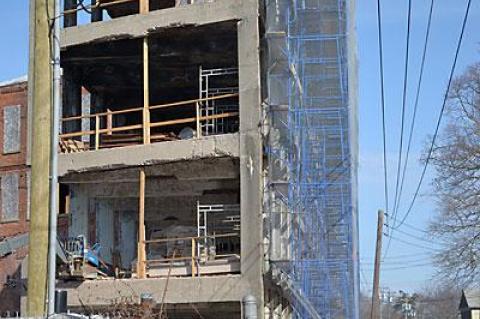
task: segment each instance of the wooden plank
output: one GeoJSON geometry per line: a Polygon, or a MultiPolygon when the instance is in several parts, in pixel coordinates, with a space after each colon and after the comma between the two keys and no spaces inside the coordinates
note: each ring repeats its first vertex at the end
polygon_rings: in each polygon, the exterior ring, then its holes
{"type": "MultiPolygon", "coordinates": [[[[228,94],[220,95],[213,97],[198,99],[186,100],[182,101],[163,104],[152,106],[148,109],[153,110],[178,106],[190,106],[195,103],[198,102],[210,101],[231,98],[240,96],[237,92],[232,94],[228,94]]],[[[101,112],[87,115],[67,117],[62,119],[63,123],[64,122],[83,119],[88,118],[92,118],[98,115],[101,116],[107,116],[108,112],[101,112]]],[[[122,114],[139,111],[143,111],[143,107],[138,107],[134,108],[122,110],[114,111],[110,112],[113,115],[122,114]]]]}
{"type": "Polygon", "coordinates": [[[191,244],[191,273],[192,277],[195,277],[197,271],[196,266],[196,255],[195,257],[196,251],[196,241],[193,237],[192,239],[191,244]]]}
{"type": "Polygon", "coordinates": [[[149,0],[139,0],[139,10],[140,14],[145,14],[149,12],[149,0]]]}
{"type": "Polygon", "coordinates": [[[96,116],[95,121],[95,150],[97,150],[99,149],[100,141],[100,131],[99,133],[100,127],[100,120],[99,116],[96,116]]]}
{"type": "Polygon", "coordinates": [[[107,135],[112,135],[113,122],[113,118],[112,113],[110,109],[107,109],[107,135]]]}
{"type": "Polygon", "coordinates": [[[140,171],[139,180],[139,218],[138,241],[137,264],[137,274],[138,278],[142,279],[146,278],[146,264],[145,235],[145,169],[142,167],[140,171]]]}
{"type": "Polygon", "coordinates": [[[160,243],[164,243],[174,241],[185,241],[193,239],[197,240],[201,239],[214,238],[223,238],[234,237],[238,237],[241,235],[238,233],[229,233],[225,234],[220,234],[209,236],[202,236],[190,237],[170,238],[166,238],[150,240],[146,240],[145,243],[147,244],[160,243]]]}
{"type": "MultiPolygon", "coordinates": [[[[150,144],[150,121],[149,98],[149,48],[148,37],[143,38],[143,72],[144,76],[143,81],[143,98],[144,102],[143,115],[143,132],[144,144],[150,144]]],[[[143,1],[148,3],[148,1],[142,0],[143,1]]]]}
{"type": "MultiPolygon", "coordinates": [[[[189,123],[195,123],[197,119],[196,117],[182,119],[166,121],[160,122],[150,123],[149,128],[167,126],[189,123]]],[[[226,113],[200,117],[200,120],[217,119],[222,118],[235,117],[239,115],[239,112],[230,112],[226,113]]],[[[119,132],[132,130],[139,129],[143,129],[143,124],[137,124],[121,127],[115,127],[110,130],[112,132],[119,132]]],[[[61,138],[67,138],[95,134],[97,130],[83,131],[71,133],[68,133],[60,135],[61,138]]],[[[99,134],[103,134],[108,132],[109,130],[105,128],[106,129],[98,129],[99,134]]]]}
{"type": "MultiPolygon", "coordinates": [[[[192,117],[190,118],[181,119],[152,123],[151,122],[150,127],[156,127],[169,126],[178,124],[193,123],[197,121],[196,117],[192,117]]],[[[239,113],[237,112],[230,112],[226,113],[214,115],[200,117],[200,120],[218,119],[221,118],[235,117],[239,115],[239,113]]]]}

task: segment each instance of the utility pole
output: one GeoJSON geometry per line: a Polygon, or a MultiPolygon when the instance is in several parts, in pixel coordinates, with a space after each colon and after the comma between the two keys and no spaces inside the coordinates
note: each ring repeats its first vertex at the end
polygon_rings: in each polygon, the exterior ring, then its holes
{"type": "Polygon", "coordinates": [[[375,257],[374,268],[373,289],[372,296],[371,319],[380,319],[380,298],[379,294],[380,274],[380,267],[382,247],[383,228],[384,222],[384,214],[383,210],[379,210],[378,213],[377,236],[375,257]]]}
{"type": "Polygon", "coordinates": [[[34,1],[33,10],[30,23],[34,24],[34,34],[31,38],[33,50],[30,54],[30,62],[33,66],[30,76],[34,83],[32,96],[33,100],[32,143],[31,156],[32,160],[31,177],[30,235],[28,265],[28,280],[27,311],[29,316],[44,316],[46,312],[47,290],[47,268],[49,237],[49,190],[51,135],[52,83],[52,72],[50,50],[50,20],[54,14],[54,0],[34,1]]]}

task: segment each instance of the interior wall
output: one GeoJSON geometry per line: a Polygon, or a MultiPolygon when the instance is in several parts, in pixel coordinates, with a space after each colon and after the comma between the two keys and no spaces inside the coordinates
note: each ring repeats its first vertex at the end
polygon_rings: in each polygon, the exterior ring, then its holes
{"type": "MultiPolygon", "coordinates": [[[[133,197],[111,196],[111,190],[112,184],[71,184],[71,208],[69,236],[74,237],[81,235],[86,236],[88,242],[92,245],[98,242],[101,246],[100,255],[108,264],[121,264],[123,268],[129,268],[136,255],[137,232],[138,226],[138,198],[133,197]]],[[[183,196],[147,197],[145,207],[145,219],[147,240],[151,237],[154,232],[164,231],[173,226],[192,226],[192,236],[196,236],[197,218],[196,212],[197,200],[202,204],[234,204],[239,202],[238,193],[229,192],[227,193],[183,196]]]]}

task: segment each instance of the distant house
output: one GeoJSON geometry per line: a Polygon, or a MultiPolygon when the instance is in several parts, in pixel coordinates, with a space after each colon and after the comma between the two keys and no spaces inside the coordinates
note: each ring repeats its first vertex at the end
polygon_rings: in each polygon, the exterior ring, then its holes
{"type": "Polygon", "coordinates": [[[459,307],[460,315],[461,313],[460,319],[480,319],[480,290],[463,290],[461,299],[459,307]]]}

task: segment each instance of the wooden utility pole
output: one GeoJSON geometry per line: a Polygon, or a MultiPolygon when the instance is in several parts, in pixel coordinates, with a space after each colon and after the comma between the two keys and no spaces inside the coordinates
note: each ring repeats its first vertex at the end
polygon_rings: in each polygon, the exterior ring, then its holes
{"type": "Polygon", "coordinates": [[[378,213],[377,236],[375,257],[374,268],[373,288],[372,297],[371,319],[380,319],[380,297],[379,293],[380,275],[380,268],[382,248],[383,227],[384,223],[384,214],[383,210],[379,210],[378,213]]]}
{"type": "Polygon", "coordinates": [[[32,136],[31,161],[32,165],[31,172],[30,240],[29,245],[27,311],[29,316],[44,316],[46,312],[47,290],[47,270],[49,235],[49,185],[50,167],[52,91],[52,72],[50,46],[50,18],[54,16],[54,0],[34,1],[33,10],[30,23],[34,24],[32,40],[34,49],[30,56],[30,62],[33,66],[30,76],[33,80],[32,136]]]}

